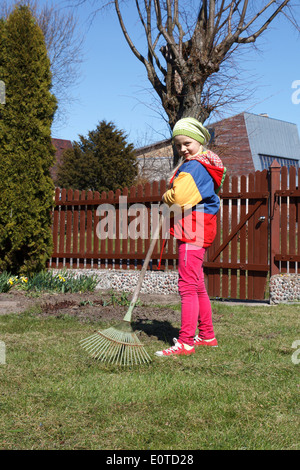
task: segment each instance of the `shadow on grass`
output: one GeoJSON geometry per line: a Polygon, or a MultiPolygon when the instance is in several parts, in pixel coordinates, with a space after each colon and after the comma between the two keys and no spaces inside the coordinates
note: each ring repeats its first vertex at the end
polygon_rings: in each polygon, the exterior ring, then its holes
{"type": "Polygon", "coordinates": [[[174,327],[169,321],[162,321],[154,320],[150,322],[143,320],[139,320],[131,324],[134,330],[143,331],[147,336],[152,337],[156,337],[158,341],[163,341],[173,345],[173,338],[178,337],[179,329],[174,327]]]}

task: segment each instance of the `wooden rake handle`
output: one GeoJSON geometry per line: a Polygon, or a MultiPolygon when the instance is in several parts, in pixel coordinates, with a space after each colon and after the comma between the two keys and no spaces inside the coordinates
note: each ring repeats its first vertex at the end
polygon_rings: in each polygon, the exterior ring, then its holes
{"type": "Polygon", "coordinates": [[[138,298],[148,265],[160,232],[164,218],[163,213],[160,218],[158,226],[157,226],[152,239],[140,273],[137,285],[136,285],[130,305],[128,310],[123,320],[126,321],[131,321],[132,312],[135,305],[138,299],[138,298]]]}

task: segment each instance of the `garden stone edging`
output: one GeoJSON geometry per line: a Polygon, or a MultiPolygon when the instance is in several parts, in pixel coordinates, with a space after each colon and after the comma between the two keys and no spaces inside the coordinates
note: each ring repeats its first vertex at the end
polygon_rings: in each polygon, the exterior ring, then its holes
{"type": "MultiPolygon", "coordinates": [[[[70,272],[79,277],[81,274],[95,276],[98,278],[97,290],[113,290],[127,292],[133,292],[138,282],[140,271],[138,270],[126,270],[104,269],[65,269],[66,273],[70,272]]],[[[156,271],[146,271],[140,292],[150,294],[163,294],[165,295],[178,293],[178,275],[177,271],[160,272],[156,271]]],[[[53,270],[55,273],[57,270],[53,270]]]]}
{"type": "Polygon", "coordinates": [[[273,304],[296,302],[300,301],[300,274],[279,274],[273,275],[270,279],[270,286],[269,284],[270,292],[270,303],[273,304]]]}
{"type": "MultiPolygon", "coordinates": [[[[115,290],[121,292],[133,292],[137,284],[140,273],[139,270],[94,269],[93,269],[66,269],[65,272],[72,272],[75,276],[86,275],[95,275],[98,279],[97,290],[115,290]]],[[[275,304],[293,302],[300,302],[300,274],[279,274],[271,277],[269,286],[270,290],[270,304],[275,304]]],[[[141,293],[170,295],[168,294],[178,294],[178,271],[172,271],[163,272],[155,271],[147,271],[141,287],[141,293]]],[[[53,272],[60,271],[52,269],[53,272]]]]}

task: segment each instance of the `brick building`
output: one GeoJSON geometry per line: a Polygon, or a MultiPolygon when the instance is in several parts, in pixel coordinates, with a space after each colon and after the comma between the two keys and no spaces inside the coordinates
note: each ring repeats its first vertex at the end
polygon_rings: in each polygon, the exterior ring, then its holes
{"type": "MultiPolygon", "coordinates": [[[[228,174],[241,175],[268,168],[275,159],[283,166],[294,166],[299,167],[300,159],[300,141],[297,127],[295,124],[271,118],[266,115],[257,115],[245,112],[229,118],[207,125],[212,137],[209,148],[217,153],[222,159],[228,170],[228,174]]],[[[172,168],[173,158],[171,140],[165,140],[152,145],[137,149],[136,154],[140,164],[143,174],[150,179],[157,179],[157,175],[163,176],[172,168]]]]}
{"type": "Polygon", "coordinates": [[[61,139],[52,138],[52,143],[56,150],[55,159],[56,157],[56,162],[52,168],[50,170],[51,176],[54,182],[56,181],[57,170],[57,166],[61,163],[61,157],[64,150],[68,149],[72,149],[72,145],[71,141],[67,140],[61,139]]]}

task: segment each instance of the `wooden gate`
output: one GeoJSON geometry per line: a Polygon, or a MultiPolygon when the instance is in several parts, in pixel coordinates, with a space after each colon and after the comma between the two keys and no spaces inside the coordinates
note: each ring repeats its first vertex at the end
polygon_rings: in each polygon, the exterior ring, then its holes
{"type": "MultiPolygon", "coordinates": [[[[298,273],[300,268],[300,232],[299,228],[300,196],[299,184],[300,168],[296,173],[296,167],[282,168],[274,161],[270,169],[239,177],[227,176],[220,194],[221,206],[217,220],[217,233],[214,243],[207,251],[204,268],[209,296],[213,298],[256,300],[263,300],[268,297],[267,282],[270,276],[284,272],[298,273]]],[[[166,181],[156,182],[142,186],[133,187],[127,190],[99,194],[95,192],[57,190],[55,199],[56,205],[53,212],[53,239],[54,249],[49,265],[53,268],[90,268],[141,269],[149,244],[149,239],[121,238],[118,230],[121,211],[120,198],[126,196],[128,205],[139,203],[145,204],[150,229],[153,205],[157,205],[166,189],[166,181]],[[96,209],[101,204],[110,204],[115,208],[116,228],[114,240],[98,238],[97,231],[99,216],[96,209]]],[[[149,269],[157,270],[161,257],[161,270],[176,270],[178,259],[177,244],[172,237],[164,244],[161,236],[154,250],[149,269]]]]}
{"type": "Polygon", "coordinates": [[[213,298],[253,299],[258,300],[264,299],[269,271],[269,260],[268,245],[269,231],[268,227],[269,211],[269,197],[268,170],[246,176],[226,178],[220,195],[221,199],[221,208],[218,215],[217,226],[217,235],[213,244],[207,252],[204,268],[209,296],[213,298]]]}

